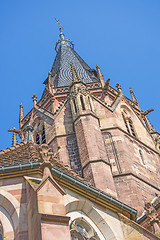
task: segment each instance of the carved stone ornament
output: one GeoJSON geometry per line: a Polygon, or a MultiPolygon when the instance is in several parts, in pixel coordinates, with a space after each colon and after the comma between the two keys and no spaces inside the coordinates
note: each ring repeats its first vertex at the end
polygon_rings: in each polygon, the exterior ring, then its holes
{"type": "Polygon", "coordinates": [[[44,164],[45,163],[50,163],[51,157],[52,159],[53,153],[51,151],[51,150],[47,144],[42,144],[40,147],[40,153],[44,164]]]}
{"type": "Polygon", "coordinates": [[[146,204],[145,202],[145,207],[144,208],[146,211],[146,213],[145,213],[148,218],[149,218],[151,225],[155,222],[159,223],[160,222],[157,211],[156,210],[153,206],[152,203],[148,202],[146,204]]]}
{"type": "Polygon", "coordinates": [[[70,94],[74,99],[78,94],[79,93],[80,93],[84,95],[85,97],[87,95],[89,91],[87,87],[82,84],[81,84],[77,86],[75,84],[74,88],[71,88],[74,90],[71,90],[70,94]]]}

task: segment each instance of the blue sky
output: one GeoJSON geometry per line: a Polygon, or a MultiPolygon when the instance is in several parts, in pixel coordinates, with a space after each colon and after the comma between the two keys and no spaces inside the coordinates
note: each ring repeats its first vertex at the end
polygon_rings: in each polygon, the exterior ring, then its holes
{"type": "Polygon", "coordinates": [[[154,112],[150,113],[149,118],[159,132],[160,130],[159,122],[160,114],[159,98],[160,80],[160,1],[158,0],[101,0],[97,1],[93,0],[86,0],[76,1],[70,0],[66,1],[40,0],[25,1],[19,0],[2,0],[0,3],[0,65],[1,89],[0,100],[1,109],[0,128],[1,133],[0,144],[0,149],[4,149],[11,146],[12,138],[12,134],[8,132],[8,129],[14,126],[18,129],[19,107],[20,103],[23,103],[25,115],[33,107],[32,96],[34,92],[40,99],[44,87],[43,82],[46,78],[54,60],[56,53],[54,49],[59,33],[57,24],[53,17],[59,18],[64,29],[65,36],[69,38],[74,42],[76,51],[88,64],[91,68],[95,68],[97,63],[100,67],[105,78],[111,78],[110,84],[114,87],[118,81],[122,86],[122,90],[125,95],[129,97],[129,88],[132,87],[140,104],[141,109],[146,110],[150,108],[155,108],[154,112]]]}

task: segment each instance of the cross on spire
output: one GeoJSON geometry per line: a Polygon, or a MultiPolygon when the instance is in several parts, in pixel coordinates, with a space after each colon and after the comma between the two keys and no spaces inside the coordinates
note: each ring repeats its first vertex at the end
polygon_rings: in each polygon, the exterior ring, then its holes
{"type": "Polygon", "coordinates": [[[117,90],[121,93],[122,93],[121,86],[118,82],[116,85],[117,90]]]}
{"type": "Polygon", "coordinates": [[[16,132],[14,131],[16,130],[14,126],[13,128],[8,130],[9,132],[13,132],[12,139],[12,146],[16,146],[17,144],[16,132]]]}

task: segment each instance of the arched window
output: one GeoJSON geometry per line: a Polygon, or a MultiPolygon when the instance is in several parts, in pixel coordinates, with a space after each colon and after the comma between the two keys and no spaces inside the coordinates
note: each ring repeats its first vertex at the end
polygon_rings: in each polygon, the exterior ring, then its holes
{"type": "Polygon", "coordinates": [[[124,109],[122,113],[122,115],[126,128],[127,132],[131,135],[135,137],[136,137],[136,134],[134,129],[133,122],[131,119],[131,118],[128,114],[126,110],[124,109]]]}
{"type": "Polygon", "coordinates": [[[128,122],[129,120],[130,131],[131,129],[131,133],[135,138],[136,136],[133,125],[132,120],[129,118],[128,122]]]}
{"type": "Polygon", "coordinates": [[[126,118],[124,114],[125,113],[122,113],[123,119],[128,133],[130,134],[129,128],[127,122],[126,118]]]}
{"type": "Polygon", "coordinates": [[[80,99],[82,107],[82,110],[85,110],[85,106],[83,96],[81,94],[80,99]]]}
{"type": "Polygon", "coordinates": [[[4,239],[3,234],[3,227],[1,221],[0,224],[0,240],[3,240],[4,239]]]}
{"type": "Polygon", "coordinates": [[[77,109],[75,101],[75,99],[73,99],[74,109],[77,114],[77,109]]]}
{"type": "Polygon", "coordinates": [[[39,144],[40,144],[40,140],[39,135],[38,133],[36,136],[36,143],[39,144]]]}
{"type": "Polygon", "coordinates": [[[87,221],[82,218],[78,218],[78,219],[73,220],[70,226],[71,232],[71,240],[100,240],[100,239],[97,234],[87,221]]]}
{"type": "Polygon", "coordinates": [[[42,144],[46,143],[45,130],[44,126],[43,125],[42,134],[42,144]]]}

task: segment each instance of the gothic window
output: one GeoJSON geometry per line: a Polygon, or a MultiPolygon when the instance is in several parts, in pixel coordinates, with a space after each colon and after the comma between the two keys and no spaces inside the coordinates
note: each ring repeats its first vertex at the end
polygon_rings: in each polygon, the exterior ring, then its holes
{"type": "Polygon", "coordinates": [[[87,221],[82,218],[78,218],[73,221],[72,222],[70,226],[71,230],[71,240],[100,240],[100,239],[97,234],[94,230],[87,222],[87,221]]]}
{"type": "Polygon", "coordinates": [[[85,106],[83,96],[81,94],[80,99],[82,107],[82,110],[85,110],[85,106]]]}
{"type": "Polygon", "coordinates": [[[135,138],[136,136],[133,125],[132,120],[129,118],[128,122],[129,120],[130,131],[131,129],[131,133],[135,138]]]}
{"type": "Polygon", "coordinates": [[[1,221],[0,224],[0,240],[1,240],[5,239],[3,237],[3,227],[1,221]]]}
{"type": "Polygon", "coordinates": [[[74,108],[76,113],[77,113],[77,107],[76,106],[75,99],[73,99],[74,108]]]}
{"type": "Polygon", "coordinates": [[[39,135],[38,133],[36,136],[36,143],[39,144],[40,144],[40,140],[39,135]]]}
{"type": "Polygon", "coordinates": [[[136,134],[134,129],[133,122],[131,118],[128,114],[126,110],[124,109],[122,113],[122,115],[126,128],[127,132],[131,135],[135,137],[136,137],[136,134]]]}
{"type": "Polygon", "coordinates": [[[45,130],[44,126],[43,125],[42,134],[42,144],[46,143],[45,130]]]}
{"type": "Polygon", "coordinates": [[[129,128],[127,122],[126,118],[122,112],[123,119],[128,133],[130,134],[129,128]]]}

